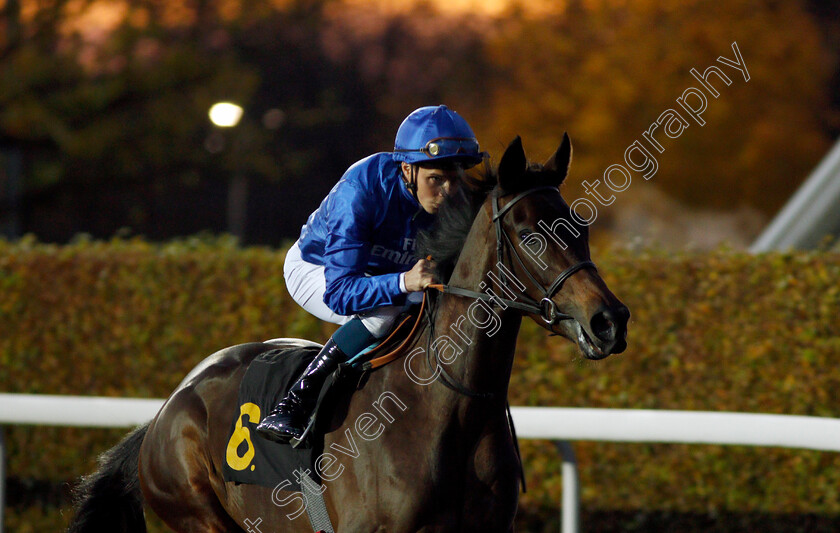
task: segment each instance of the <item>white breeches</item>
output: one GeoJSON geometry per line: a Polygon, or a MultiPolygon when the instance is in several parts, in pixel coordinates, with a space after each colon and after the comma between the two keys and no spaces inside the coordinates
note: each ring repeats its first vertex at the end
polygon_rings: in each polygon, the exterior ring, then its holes
{"type": "MultiPolygon", "coordinates": [[[[324,266],[310,263],[303,260],[297,241],[286,254],[284,266],[284,275],[287,288],[293,299],[308,312],[322,320],[337,324],[343,324],[358,315],[366,329],[376,338],[381,338],[387,334],[399,314],[404,310],[404,306],[385,306],[352,316],[339,315],[332,311],[323,301],[326,290],[325,270],[324,266]]],[[[418,301],[418,297],[422,300],[422,293],[413,293],[409,295],[409,301],[418,301]]]]}

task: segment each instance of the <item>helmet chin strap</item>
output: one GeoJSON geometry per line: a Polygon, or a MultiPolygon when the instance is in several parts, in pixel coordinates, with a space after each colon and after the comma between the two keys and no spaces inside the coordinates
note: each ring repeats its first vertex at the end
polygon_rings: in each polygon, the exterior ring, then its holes
{"type": "MultiPolygon", "coordinates": [[[[412,221],[425,210],[420,203],[417,193],[417,182],[418,170],[416,166],[409,164],[410,172],[408,178],[403,180],[405,186],[418,203],[418,210],[412,217],[412,221]]],[[[405,174],[403,171],[403,175],[405,178],[405,174]]]]}
{"type": "Polygon", "coordinates": [[[417,195],[417,169],[415,165],[409,165],[410,169],[410,172],[407,180],[404,180],[406,187],[412,195],[419,203],[419,199],[417,195]]]}

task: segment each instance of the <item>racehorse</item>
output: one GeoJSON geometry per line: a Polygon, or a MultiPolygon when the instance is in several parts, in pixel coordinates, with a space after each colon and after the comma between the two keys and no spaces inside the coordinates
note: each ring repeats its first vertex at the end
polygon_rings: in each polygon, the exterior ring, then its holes
{"type": "MultiPolygon", "coordinates": [[[[324,435],[324,449],[342,449],[351,460],[323,465],[323,495],[334,529],[341,532],[512,531],[520,486],[520,463],[506,407],[516,341],[523,316],[528,316],[551,333],[575,341],[585,359],[600,359],[625,350],[629,311],[608,288],[590,259],[586,222],[563,200],[559,188],[567,174],[572,150],[567,134],[560,146],[544,165],[528,163],[519,136],[511,143],[481,189],[460,188],[439,212],[438,227],[420,248],[434,258],[448,283],[427,290],[428,305],[421,330],[411,340],[402,359],[369,373],[342,409],[332,415],[331,430],[324,435]]],[[[188,374],[149,424],[136,430],[100,458],[100,469],[83,482],[76,516],[69,531],[145,531],[143,507],[152,509],[174,532],[313,531],[305,514],[294,515],[294,492],[222,480],[232,421],[238,416],[237,388],[250,362],[262,352],[307,341],[286,340],[278,343],[251,343],[226,348],[208,357],[188,374]]],[[[246,428],[242,440],[252,438],[246,428]]]]}

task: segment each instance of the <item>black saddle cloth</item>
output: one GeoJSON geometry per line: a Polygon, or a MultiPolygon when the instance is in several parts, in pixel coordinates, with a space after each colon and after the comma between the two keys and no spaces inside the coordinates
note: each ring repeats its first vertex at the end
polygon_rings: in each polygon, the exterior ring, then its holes
{"type": "MultiPolygon", "coordinates": [[[[301,491],[300,476],[304,472],[320,484],[313,462],[323,450],[323,434],[316,431],[306,448],[293,448],[288,444],[279,444],[260,437],[255,430],[256,426],[285,395],[306,367],[319,352],[320,346],[313,343],[272,349],[258,356],[251,362],[240,385],[236,418],[231,423],[223,473],[224,480],[239,483],[255,484],[274,488],[282,485],[281,490],[301,491]]],[[[326,407],[325,394],[336,381],[336,373],[327,379],[321,394],[319,408],[326,407]]]]}

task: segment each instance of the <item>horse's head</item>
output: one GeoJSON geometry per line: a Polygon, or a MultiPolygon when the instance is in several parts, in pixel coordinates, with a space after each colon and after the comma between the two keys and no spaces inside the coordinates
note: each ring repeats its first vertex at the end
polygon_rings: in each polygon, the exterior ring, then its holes
{"type": "Polygon", "coordinates": [[[553,333],[561,335],[577,343],[583,355],[589,359],[600,359],[625,350],[629,310],[608,288],[590,259],[587,222],[571,210],[560,194],[559,189],[567,174],[572,152],[569,136],[565,135],[557,151],[542,165],[528,163],[519,136],[510,144],[501,159],[498,169],[498,186],[488,195],[491,223],[496,226],[497,256],[500,276],[504,278],[506,269],[513,279],[503,280],[510,295],[516,295],[516,301],[531,301],[531,312],[525,311],[539,324],[553,333]]]}

